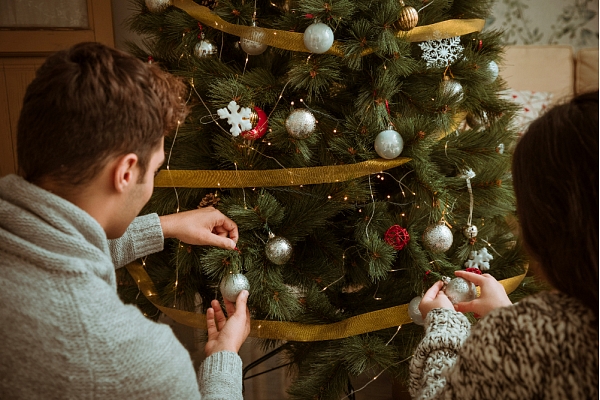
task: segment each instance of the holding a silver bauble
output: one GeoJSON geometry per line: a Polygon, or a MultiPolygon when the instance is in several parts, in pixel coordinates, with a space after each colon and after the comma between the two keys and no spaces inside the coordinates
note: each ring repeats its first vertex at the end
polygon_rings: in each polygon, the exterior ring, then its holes
{"type": "Polygon", "coordinates": [[[250,285],[248,279],[242,274],[236,274],[230,273],[225,276],[222,280],[220,284],[220,291],[224,299],[225,299],[235,304],[237,297],[242,290],[250,290],[250,285]]]}
{"type": "Polygon", "coordinates": [[[313,53],[321,54],[327,52],[332,46],[334,39],[334,34],[331,28],[323,23],[319,22],[310,25],[305,31],[303,35],[303,41],[306,48],[313,53]]]}
{"type": "Polygon", "coordinates": [[[440,86],[440,93],[445,97],[455,97],[457,102],[461,102],[464,97],[464,91],[462,85],[458,81],[450,79],[449,77],[445,76],[443,81],[440,86]]]}
{"type": "Polygon", "coordinates": [[[300,140],[305,139],[312,135],[316,128],[316,120],[313,114],[308,109],[296,109],[288,116],[285,122],[286,129],[290,136],[300,140]]]}
{"type": "Polygon", "coordinates": [[[383,131],[378,134],[375,140],[374,147],[376,151],[379,156],[385,159],[393,159],[399,156],[402,152],[404,143],[402,138],[400,134],[396,131],[392,129],[388,129],[383,131]]]}
{"type": "Polygon", "coordinates": [[[275,264],[280,265],[284,264],[291,258],[292,252],[292,246],[290,242],[285,238],[280,236],[276,236],[271,233],[267,242],[265,248],[266,255],[269,260],[275,264]]]}
{"type": "Polygon", "coordinates": [[[422,297],[421,296],[417,296],[412,299],[409,304],[408,309],[408,314],[409,316],[415,324],[420,325],[424,325],[424,319],[419,309],[419,305],[422,299],[422,297]]]}
{"type": "Polygon", "coordinates": [[[160,13],[162,12],[171,5],[172,5],[172,1],[170,0],[145,0],[145,4],[149,11],[153,13],[160,13]]]}
{"type": "Polygon", "coordinates": [[[448,228],[444,222],[440,222],[435,224],[429,225],[425,230],[423,234],[423,241],[425,248],[433,253],[439,253],[447,251],[452,246],[453,240],[453,236],[452,231],[448,228]]]}
{"type": "Polygon", "coordinates": [[[459,277],[455,277],[448,283],[444,290],[444,292],[453,305],[462,302],[468,302],[474,300],[477,296],[476,285],[464,279],[459,277]]]}

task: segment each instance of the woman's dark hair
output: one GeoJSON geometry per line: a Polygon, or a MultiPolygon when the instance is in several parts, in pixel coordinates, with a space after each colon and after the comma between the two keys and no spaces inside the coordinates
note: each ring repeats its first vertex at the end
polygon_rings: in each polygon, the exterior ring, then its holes
{"type": "Polygon", "coordinates": [[[598,157],[599,113],[598,91],[577,96],[567,103],[552,108],[529,126],[528,130],[520,140],[513,155],[512,170],[522,237],[530,256],[539,263],[548,282],[557,289],[580,300],[598,315],[598,254],[599,246],[598,157]]]}
{"type": "Polygon", "coordinates": [[[71,186],[88,183],[97,174],[110,158],[130,153],[138,154],[140,168],[143,176],[150,156],[164,135],[173,130],[179,120],[183,121],[186,112],[182,99],[185,86],[180,80],[153,65],[141,61],[133,56],[98,43],[82,43],[51,55],[38,70],[35,78],[27,88],[17,128],[17,151],[19,168],[24,178],[35,183],[46,177],[71,186]]]}

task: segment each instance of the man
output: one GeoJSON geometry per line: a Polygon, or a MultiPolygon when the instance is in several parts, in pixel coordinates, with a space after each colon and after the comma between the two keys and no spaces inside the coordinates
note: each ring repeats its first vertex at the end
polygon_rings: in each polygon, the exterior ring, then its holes
{"type": "Polygon", "coordinates": [[[237,352],[249,332],[249,315],[246,306],[247,290],[240,294],[235,305],[226,302],[229,319],[225,317],[217,301],[207,311],[209,333],[206,348],[207,358],[196,375],[189,355],[167,326],[148,320],[133,306],[123,304],[117,295],[114,269],[142,256],[162,250],[164,238],[175,237],[189,244],[218,246],[233,249],[238,238],[237,225],[212,207],[159,217],[155,214],[135,218],[153,192],[153,176],[164,161],[164,136],[186,117],[182,100],[184,85],[174,77],[129,55],[96,43],[83,43],[49,57],[27,89],[18,127],[17,150],[21,176],[9,175],[0,181],[0,398],[196,399],[202,398],[241,399],[241,361],[237,352]]]}

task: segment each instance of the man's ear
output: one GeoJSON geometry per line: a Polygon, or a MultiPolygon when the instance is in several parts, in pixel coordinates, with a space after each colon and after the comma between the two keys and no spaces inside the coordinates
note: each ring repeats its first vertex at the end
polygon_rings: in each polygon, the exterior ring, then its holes
{"type": "Polygon", "coordinates": [[[133,153],[129,153],[118,158],[114,161],[113,176],[114,187],[117,192],[122,193],[130,186],[136,184],[140,172],[138,166],[138,156],[133,153]]]}

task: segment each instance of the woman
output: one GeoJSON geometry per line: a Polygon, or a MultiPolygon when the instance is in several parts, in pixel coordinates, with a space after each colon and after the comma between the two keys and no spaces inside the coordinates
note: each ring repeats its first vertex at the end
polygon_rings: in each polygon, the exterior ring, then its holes
{"type": "Polygon", "coordinates": [[[443,282],[435,283],[424,296],[419,308],[425,319],[426,334],[412,358],[410,390],[412,397],[420,399],[585,399],[598,398],[598,106],[598,91],[576,97],[568,103],[554,107],[533,123],[517,145],[513,157],[512,171],[522,238],[532,263],[539,266],[539,275],[555,289],[536,294],[512,305],[501,285],[490,274],[478,275],[459,270],[455,273],[481,287],[481,296],[473,301],[453,306],[443,292],[443,282]],[[465,316],[459,312],[475,312],[483,317],[472,329],[465,316]]]}

